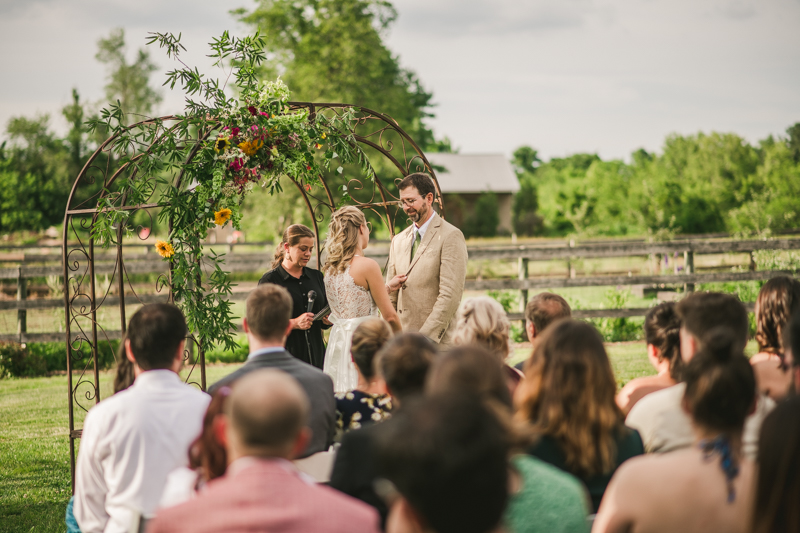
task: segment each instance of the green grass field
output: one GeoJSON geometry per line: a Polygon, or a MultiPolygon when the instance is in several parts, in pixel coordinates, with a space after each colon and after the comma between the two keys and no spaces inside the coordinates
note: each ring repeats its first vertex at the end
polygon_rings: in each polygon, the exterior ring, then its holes
{"type": "MultiPolygon", "coordinates": [[[[70,496],[70,484],[67,391],[66,375],[41,378],[0,380],[0,531],[4,533],[65,532],[64,518],[65,508],[70,496]]],[[[655,373],[646,360],[644,342],[608,343],[607,348],[619,386],[636,377],[655,373]]],[[[208,383],[212,383],[236,369],[238,365],[208,366],[207,373],[208,383]]],[[[101,398],[111,394],[112,372],[103,372],[101,379],[101,398]]],[[[518,345],[510,360],[515,363],[529,356],[530,345],[518,345]]],[[[748,345],[748,353],[753,353],[754,344],[748,345]]],[[[82,414],[75,418],[82,421],[82,414]]]]}

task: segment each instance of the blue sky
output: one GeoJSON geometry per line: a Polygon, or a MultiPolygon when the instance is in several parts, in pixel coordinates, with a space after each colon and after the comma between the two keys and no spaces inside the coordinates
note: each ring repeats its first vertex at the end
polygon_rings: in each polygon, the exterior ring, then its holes
{"type": "MultiPolygon", "coordinates": [[[[486,0],[396,0],[399,17],[386,39],[405,67],[415,71],[438,103],[432,124],[437,135],[447,135],[465,153],[494,152],[511,153],[518,145],[531,144],[547,158],[579,152],[596,152],[605,158],[625,158],[637,148],[658,150],[667,134],[717,130],[736,132],[753,142],[770,134],[782,134],[786,127],[800,119],[800,0],[538,0],[534,1],[486,0]]],[[[69,101],[72,86],[78,88],[84,99],[100,101],[105,72],[95,60],[96,42],[114,27],[124,26],[131,54],[143,44],[147,31],[183,32],[189,60],[210,74],[204,43],[226,28],[238,34],[246,31],[227,13],[231,9],[256,5],[249,0],[192,1],[188,0],[1,0],[0,5],[0,41],[5,51],[0,62],[4,74],[0,89],[0,125],[3,129],[10,116],[49,112],[57,130],[66,128],[57,111],[69,101]]],[[[160,111],[167,113],[181,108],[181,95],[166,93],[160,111]]],[[[164,71],[171,65],[156,49],[151,54],[164,71]]]]}

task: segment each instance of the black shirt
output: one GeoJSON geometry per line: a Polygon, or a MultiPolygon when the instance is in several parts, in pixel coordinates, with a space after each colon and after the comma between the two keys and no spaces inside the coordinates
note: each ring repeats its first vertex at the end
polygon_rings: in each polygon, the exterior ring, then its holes
{"type": "MultiPolygon", "coordinates": [[[[258,284],[271,283],[279,285],[287,289],[293,301],[293,308],[291,317],[295,318],[307,312],[309,290],[315,291],[317,295],[312,308],[313,314],[321,311],[327,304],[323,275],[320,271],[304,267],[300,277],[296,278],[291,275],[279,264],[276,268],[264,274],[258,284]]],[[[307,330],[294,329],[288,336],[285,347],[288,352],[300,360],[322,369],[325,347],[322,334],[322,329],[327,329],[322,320],[318,320],[307,330]],[[306,340],[306,331],[308,335],[308,344],[306,340]],[[311,354],[309,354],[308,345],[311,349],[311,354]]]]}

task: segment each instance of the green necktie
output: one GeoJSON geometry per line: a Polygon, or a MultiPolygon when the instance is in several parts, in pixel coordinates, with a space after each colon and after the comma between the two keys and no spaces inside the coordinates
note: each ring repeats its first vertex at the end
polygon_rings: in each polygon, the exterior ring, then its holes
{"type": "Polygon", "coordinates": [[[421,236],[419,230],[418,232],[417,230],[415,239],[412,246],[411,255],[411,256],[412,261],[414,257],[419,246],[421,242],[421,236]]]}

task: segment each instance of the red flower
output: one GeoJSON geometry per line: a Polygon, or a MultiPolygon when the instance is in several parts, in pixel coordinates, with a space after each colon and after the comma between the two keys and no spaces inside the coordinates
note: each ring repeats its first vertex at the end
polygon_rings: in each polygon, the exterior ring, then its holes
{"type": "Polygon", "coordinates": [[[229,166],[229,167],[232,171],[236,172],[240,171],[243,167],[243,165],[241,159],[235,159],[229,166]]]}
{"type": "Polygon", "coordinates": [[[231,135],[234,137],[238,136],[239,132],[240,131],[238,127],[234,127],[231,132],[231,135]]]}
{"type": "Polygon", "coordinates": [[[305,184],[305,186],[304,186],[306,191],[309,192],[311,191],[311,185],[309,184],[305,184]]]}
{"type": "Polygon", "coordinates": [[[253,116],[257,115],[258,113],[257,109],[253,106],[249,106],[248,109],[248,110],[253,116]]]}
{"type": "Polygon", "coordinates": [[[309,165],[308,167],[307,165],[307,170],[311,170],[312,167],[309,165]]]}

